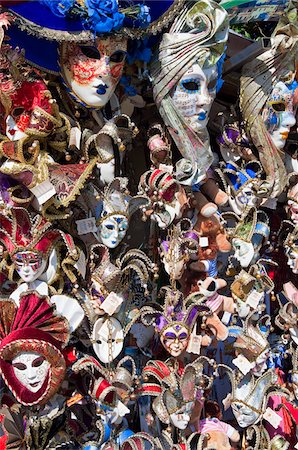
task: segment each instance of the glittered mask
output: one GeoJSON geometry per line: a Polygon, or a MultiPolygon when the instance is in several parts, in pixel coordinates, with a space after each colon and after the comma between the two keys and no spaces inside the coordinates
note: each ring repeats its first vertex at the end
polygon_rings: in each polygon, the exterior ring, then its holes
{"type": "Polygon", "coordinates": [[[100,108],[104,107],[110,99],[122,74],[126,55],[127,45],[127,38],[108,37],[106,38],[97,38],[93,44],[80,46],[73,43],[63,43],[61,49],[61,61],[60,61],[62,76],[76,98],[88,106],[100,108]]]}
{"type": "Polygon", "coordinates": [[[182,77],[179,81],[177,86],[173,94],[173,100],[174,104],[181,114],[185,119],[187,123],[194,132],[199,132],[206,128],[208,122],[210,110],[216,94],[216,88],[218,75],[217,66],[215,65],[206,69],[202,69],[198,63],[195,63],[182,77]]]}
{"type": "Polygon", "coordinates": [[[13,257],[14,264],[17,272],[24,282],[32,282],[39,278],[45,270],[47,265],[47,259],[43,258],[39,253],[30,251],[25,251],[21,252],[17,252],[13,257]]]}
{"type": "Polygon", "coordinates": [[[18,381],[30,391],[34,393],[38,392],[43,385],[47,377],[50,367],[50,363],[41,355],[37,353],[33,352],[23,352],[13,358],[12,363],[14,373],[18,381]]]}
{"type": "Polygon", "coordinates": [[[263,111],[262,115],[264,122],[273,142],[278,149],[283,149],[290,131],[291,127],[295,125],[296,121],[295,115],[296,111],[296,106],[294,102],[294,93],[298,85],[296,81],[295,81],[289,85],[279,81],[275,85],[263,111]]]}
{"type": "Polygon", "coordinates": [[[172,356],[176,357],[183,353],[186,349],[188,344],[189,338],[189,332],[187,328],[181,324],[177,323],[178,324],[172,324],[168,327],[162,330],[160,337],[161,342],[163,346],[172,356]]]}

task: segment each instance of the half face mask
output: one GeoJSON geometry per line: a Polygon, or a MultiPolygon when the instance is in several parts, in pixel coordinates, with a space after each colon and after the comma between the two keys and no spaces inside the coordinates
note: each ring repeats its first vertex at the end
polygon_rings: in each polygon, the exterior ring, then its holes
{"type": "Polygon", "coordinates": [[[296,122],[295,115],[297,107],[294,102],[294,94],[297,87],[297,82],[295,81],[288,85],[280,81],[275,85],[264,109],[262,115],[264,122],[273,142],[278,149],[283,149],[285,145],[288,135],[292,126],[294,126],[296,122]]]}
{"type": "Polygon", "coordinates": [[[13,257],[14,264],[17,272],[21,278],[25,282],[32,282],[39,278],[43,274],[46,269],[47,263],[47,259],[43,258],[41,254],[33,251],[25,251],[21,252],[17,252],[13,257]]]}
{"type": "Polygon", "coordinates": [[[61,58],[60,62],[62,75],[67,85],[71,88],[72,92],[77,99],[89,106],[93,107],[102,108],[107,104],[113,94],[122,74],[123,69],[126,56],[127,44],[127,39],[113,36],[114,37],[97,38],[93,44],[80,46],[73,43],[62,43],[61,52],[61,58]]]}
{"type": "Polygon", "coordinates": [[[12,363],[14,373],[17,380],[31,392],[35,393],[39,391],[43,385],[47,377],[50,368],[50,364],[45,358],[45,357],[35,352],[23,352],[13,358],[12,363]]]}
{"type": "Polygon", "coordinates": [[[191,67],[181,78],[172,96],[174,104],[184,118],[189,127],[196,133],[206,129],[209,117],[209,113],[216,94],[216,88],[218,75],[217,66],[215,65],[204,70],[198,63],[194,63],[191,67]]]}
{"type": "Polygon", "coordinates": [[[251,242],[247,242],[237,238],[232,240],[232,246],[234,250],[234,256],[236,260],[240,262],[241,267],[245,268],[249,266],[253,259],[255,250],[253,245],[251,242]]]}

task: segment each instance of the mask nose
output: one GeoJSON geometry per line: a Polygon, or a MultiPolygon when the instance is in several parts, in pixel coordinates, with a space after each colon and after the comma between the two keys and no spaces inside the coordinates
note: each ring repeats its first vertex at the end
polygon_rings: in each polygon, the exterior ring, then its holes
{"type": "Polygon", "coordinates": [[[108,57],[103,57],[102,60],[102,64],[99,72],[99,76],[106,77],[111,76],[111,70],[110,66],[109,59],[108,57]]]}
{"type": "Polygon", "coordinates": [[[32,367],[31,366],[27,368],[27,379],[30,380],[34,380],[36,377],[36,370],[32,367]]]}

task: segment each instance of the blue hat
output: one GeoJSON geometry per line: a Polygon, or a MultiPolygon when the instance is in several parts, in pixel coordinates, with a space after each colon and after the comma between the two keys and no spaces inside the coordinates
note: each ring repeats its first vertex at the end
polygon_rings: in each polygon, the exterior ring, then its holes
{"type": "Polygon", "coordinates": [[[14,17],[14,22],[8,31],[11,46],[25,49],[25,56],[27,60],[42,69],[57,74],[59,73],[58,54],[59,43],[67,41],[81,43],[93,40],[95,36],[110,33],[117,33],[131,38],[135,37],[139,38],[148,34],[155,34],[172,21],[183,4],[183,0],[167,0],[159,2],[153,0],[123,1],[118,5],[116,0],[85,0],[81,1],[75,0],[21,0],[17,1],[1,0],[1,10],[10,12],[14,17]]]}

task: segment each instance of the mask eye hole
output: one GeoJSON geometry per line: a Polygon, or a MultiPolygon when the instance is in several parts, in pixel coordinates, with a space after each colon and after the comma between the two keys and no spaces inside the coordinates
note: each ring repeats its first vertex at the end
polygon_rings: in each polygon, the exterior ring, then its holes
{"type": "Polygon", "coordinates": [[[200,88],[200,83],[199,83],[196,81],[185,81],[181,83],[182,86],[185,90],[193,92],[197,92],[200,88]]]}
{"type": "Polygon", "coordinates": [[[216,88],[217,80],[218,79],[213,79],[215,80],[211,80],[208,84],[208,90],[214,90],[216,88]]]}
{"type": "Polygon", "coordinates": [[[21,363],[15,363],[14,362],[13,367],[19,370],[23,370],[22,371],[27,369],[27,366],[25,364],[21,363]]]}
{"type": "Polygon", "coordinates": [[[114,226],[110,224],[108,224],[104,226],[109,230],[114,230],[114,226]]]}
{"type": "Polygon", "coordinates": [[[285,108],[285,103],[281,102],[276,102],[278,103],[274,103],[271,105],[273,110],[277,112],[281,112],[285,111],[286,107],[285,108]]]}
{"type": "Polygon", "coordinates": [[[126,57],[126,53],[123,51],[119,51],[121,50],[114,52],[110,57],[110,62],[116,63],[120,63],[124,61],[126,57]]]}
{"type": "Polygon", "coordinates": [[[95,59],[99,60],[101,57],[101,55],[97,48],[90,46],[81,46],[80,48],[83,54],[89,58],[94,59],[95,59]]]}
{"type": "Polygon", "coordinates": [[[20,107],[16,107],[18,108],[14,108],[12,115],[15,117],[17,117],[24,113],[24,108],[20,107]]]}
{"type": "Polygon", "coordinates": [[[43,363],[45,359],[43,356],[41,356],[37,358],[32,362],[32,367],[40,367],[43,363]]]}

